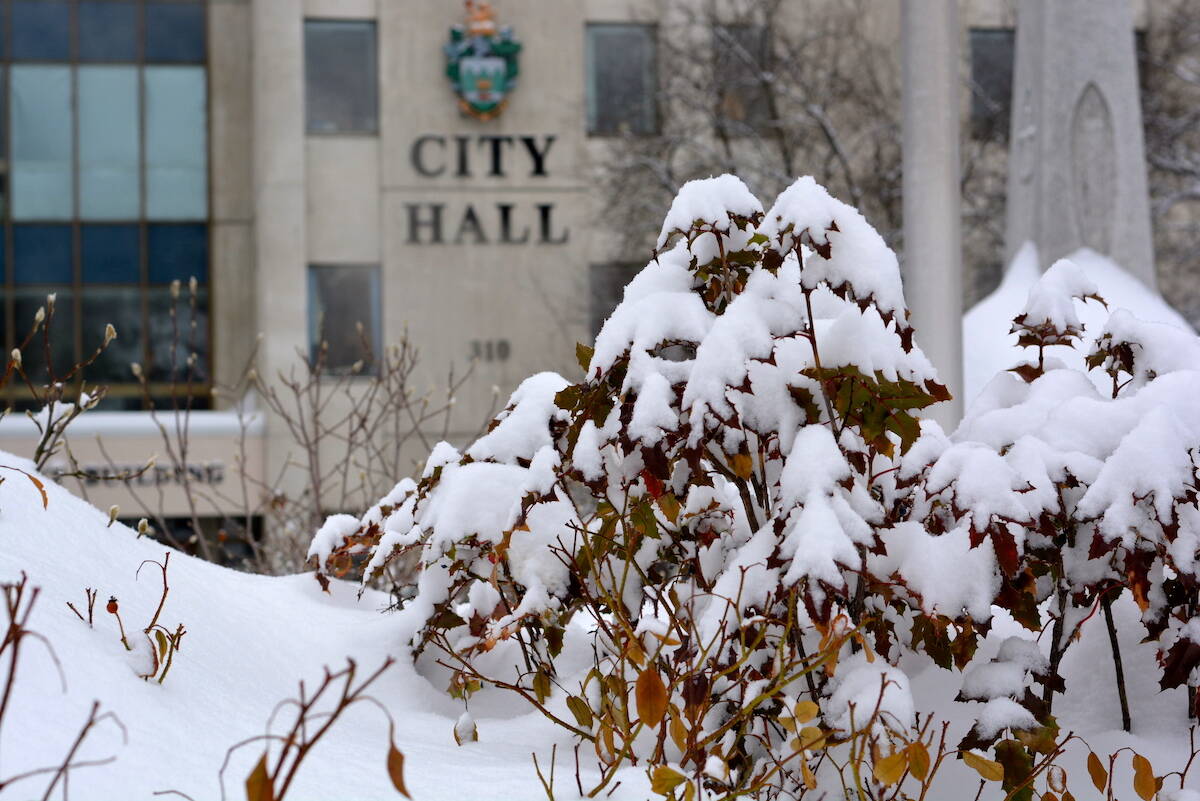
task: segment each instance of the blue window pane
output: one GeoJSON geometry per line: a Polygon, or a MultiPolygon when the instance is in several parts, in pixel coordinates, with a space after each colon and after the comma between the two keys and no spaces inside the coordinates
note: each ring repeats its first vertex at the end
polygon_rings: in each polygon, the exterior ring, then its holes
{"type": "Polygon", "coordinates": [[[187,224],[183,225],[148,225],[147,240],[150,283],[164,284],[176,280],[187,281],[193,276],[202,284],[207,282],[208,254],[208,243],[207,226],[203,224],[187,224]]]}
{"type": "Polygon", "coordinates": [[[13,58],[19,60],[53,60],[64,61],[70,58],[69,6],[60,0],[16,0],[12,5],[12,38],[13,58]]]}
{"type": "MultiPolygon", "coordinates": [[[[3,284],[7,276],[7,251],[4,231],[0,229],[0,284],[3,284]]],[[[4,312],[2,298],[0,298],[0,321],[1,323],[4,312]]],[[[4,328],[0,327],[0,340],[2,340],[4,328]]]]}
{"type": "Polygon", "coordinates": [[[203,7],[197,3],[151,3],[145,5],[145,58],[147,62],[196,63],[205,61],[206,42],[203,7]]]}
{"type": "Polygon", "coordinates": [[[139,161],[140,157],[138,79],[136,67],[92,66],[79,68],[77,79],[79,125],[79,143],[80,217],[87,219],[121,220],[138,218],[140,211],[139,161]]]}
{"type": "Polygon", "coordinates": [[[206,77],[204,67],[146,67],[144,71],[146,114],[146,214],[148,218],[162,220],[201,220],[207,218],[207,130],[206,77]]]}
{"type": "Polygon", "coordinates": [[[73,215],[71,92],[70,68],[63,66],[13,66],[11,70],[12,215],[16,220],[70,219],[73,215]]]}
{"type": "Polygon", "coordinates": [[[71,227],[67,225],[13,225],[14,282],[20,284],[70,283],[72,279],[72,242],[71,227]]]}
{"type": "Polygon", "coordinates": [[[137,60],[137,24],[136,5],[128,2],[97,2],[85,0],[78,5],[79,60],[87,62],[133,62],[137,60]]]}
{"type": "Polygon", "coordinates": [[[81,227],[82,277],[84,283],[138,283],[140,270],[139,265],[140,240],[138,227],[134,225],[85,225],[81,227]]]}

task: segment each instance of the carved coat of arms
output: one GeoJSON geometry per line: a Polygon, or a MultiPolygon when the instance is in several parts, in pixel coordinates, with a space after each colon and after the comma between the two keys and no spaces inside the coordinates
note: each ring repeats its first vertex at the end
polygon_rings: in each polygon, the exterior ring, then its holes
{"type": "Polygon", "coordinates": [[[447,62],[446,71],[459,98],[460,106],[464,112],[482,120],[491,120],[501,113],[511,92],[515,88],[519,72],[518,55],[522,46],[514,37],[511,26],[497,26],[491,3],[466,0],[466,24],[452,26],[450,33],[450,40],[444,47],[447,62]]]}

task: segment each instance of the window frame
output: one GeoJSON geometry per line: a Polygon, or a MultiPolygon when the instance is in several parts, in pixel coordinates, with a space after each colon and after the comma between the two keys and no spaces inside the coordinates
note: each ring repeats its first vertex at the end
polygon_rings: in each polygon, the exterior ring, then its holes
{"type": "MultiPolygon", "coordinates": [[[[88,359],[93,351],[84,349],[88,340],[100,340],[101,331],[84,335],[84,298],[89,287],[130,290],[140,308],[141,340],[139,350],[147,386],[143,388],[133,375],[93,379],[85,369],[83,376],[87,383],[107,385],[107,398],[146,409],[146,394],[153,406],[173,395],[194,409],[208,406],[216,367],[213,318],[216,307],[213,276],[213,128],[211,67],[210,0],[128,0],[135,10],[135,53],[133,59],[83,60],[80,28],[81,0],[68,0],[68,59],[14,59],[13,0],[0,0],[0,15],[7,24],[0,27],[0,153],[6,164],[4,197],[0,198],[0,231],[2,235],[0,291],[0,341],[7,351],[22,341],[29,327],[18,324],[16,294],[29,295],[59,293],[53,330],[61,331],[66,317],[72,329],[69,348],[62,338],[54,345],[55,353],[71,352],[71,365],[88,359]],[[70,77],[71,215],[60,219],[13,219],[12,186],[12,68],[16,66],[65,66],[70,77]],[[81,191],[83,169],[81,160],[80,69],[98,67],[131,67],[135,70],[138,102],[138,214],[122,219],[83,218],[81,191]],[[193,67],[201,69],[204,80],[204,205],[201,217],[158,218],[150,215],[147,187],[147,110],[146,70],[155,67],[193,67]],[[150,338],[152,309],[160,293],[169,293],[170,285],[150,282],[150,226],[189,226],[204,225],[206,250],[203,283],[199,284],[202,301],[196,304],[205,323],[204,341],[196,344],[205,360],[203,379],[189,382],[186,375],[171,381],[155,380],[154,345],[150,338]],[[72,276],[69,283],[16,282],[14,229],[26,226],[53,225],[69,228],[72,276]],[[203,51],[202,61],[147,61],[146,9],[149,4],[191,6],[199,9],[203,51]],[[115,226],[136,227],[138,243],[138,282],[86,281],[84,275],[83,239],[86,226],[115,226]]],[[[0,402],[17,403],[31,399],[22,381],[10,381],[0,396],[0,402]]],[[[175,305],[180,316],[181,342],[186,342],[189,289],[185,280],[175,305]]],[[[41,333],[31,342],[30,349],[41,350],[41,333]]],[[[71,383],[82,385],[79,375],[71,383]]]]}
{"type": "Polygon", "coordinates": [[[972,26],[967,30],[970,104],[968,116],[969,135],[973,140],[1007,142],[1010,135],[1013,111],[1011,89],[1015,82],[1016,56],[1016,31],[1014,27],[1000,26],[972,26]],[[1008,81],[1010,89],[1008,97],[994,110],[985,109],[984,104],[995,100],[982,92],[983,85],[977,78],[976,35],[995,37],[1006,35],[1011,44],[1009,50],[1011,55],[1008,81]]]}
{"type": "Polygon", "coordinates": [[[381,83],[379,49],[379,27],[378,20],[374,18],[362,18],[314,17],[304,16],[302,23],[302,65],[304,121],[304,136],[309,137],[380,137],[382,128],[381,109],[381,83]],[[374,68],[371,75],[372,81],[374,112],[374,124],[372,128],[352,129],[314,129],[312,122],[309,83],[309,58],[308,29],[310,24],[366,25],[372,29],[374,46],[373,50],[374,68]]]}
{"type": "Polygon", "coordinates": [[[663,126],[660,101],[661,83],[661,58],[659,33],[660,27],[659,22],[615,21],[586,21],[584,28],[584,97],[585,133],[589,138],[602,139],[623,138],[627,136],[638,138],[652,138],[661,135],[663,126]],[[594,51],[590,31],[601,28],[637,28],[646,31],[653,52],[649,60],[650,80],[650,92],[647,104],[652,123],[648,131],[623,130],[601,131],[596,129],[593,109],[597,101],[594,78],[595,72],[594,51]]]}
{"type": "Polygon", "coordinates": [[[370,301],[370,310],[375,319],[374,330],[369,330],[367,321],[360,321],[373,340],[371,344],[373,348],[371,361],[364,361],[363,369],[357,372],[351,372],[348,365],[333,367],[327,364],[320,375],[351,379],[371,379],[380,375],[379,364],[383,354],[385,338],[382,300],[384,279],[381,263],[317,261],[308,263],[305,270],[306,302],[305,310],[307,354],[310,362],[315,364],[319,341],[316,337],[321,330],[316,317],[315,291],[316,287],[315,274],[322,271],[345,270],[364,271],[370,275],[373,284],[370,301]]]}

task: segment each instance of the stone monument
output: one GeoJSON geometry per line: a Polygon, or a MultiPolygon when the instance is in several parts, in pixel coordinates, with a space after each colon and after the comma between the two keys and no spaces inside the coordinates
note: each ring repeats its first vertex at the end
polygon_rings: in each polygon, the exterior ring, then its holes
{"type": "Polygon", "coordinates": [[[1021,0],[1018,11],[1007,199],[1006,264],[1027,240],[1036,244],[1042,268],[1084,246],[1108,256],[1151,288],[1156,288],[1142,122],[1137,73],[1132,10],[1130,0],[1021,0]]]}

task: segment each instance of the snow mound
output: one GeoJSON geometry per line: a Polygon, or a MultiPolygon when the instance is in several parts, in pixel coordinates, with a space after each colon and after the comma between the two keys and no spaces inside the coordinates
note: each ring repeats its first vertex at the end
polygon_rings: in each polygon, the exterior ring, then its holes
{"type": "MultiPolygon", "coordinates": [[[[1027,357],[1026,351],[1018,346],[1016,334],[1009,334],[1012,320],[1031,303],[1030,293],[1041,277],[1037,252],[1031,243],[1020,249],[1009,266],[999,287],[964,314],[964,351],[968,356],[964,367],[965,399],[968,406],[978,397],[985,384],[998,373],[1017,364],[1027,357]]],[[[1055,348],[1053,354],[1075,369],[1083,369],[1083,356],[1091,347],[1085,343],[1098,336],[1116,309],[1125,309],[1140,321],[1167,324],[1191,333],[1193,328],[1163,298],[1108,258],[1089,249],[1082,249],[1068,256],[1068,260],[1081,268],[1085,281],[1096,289],[1108,304],[1107,309],[1097,303],[1076,304],[1068,313],[1077,315],[1084,328],[1085,344],[1073,352],[1065,348],[1055,348]]],[[[1099,373],[1092,377],[1101,390],[1106,377],[1099,373]]],[[[1050,309],[1036,305],[1031,309],[1040,314],[1052,313],[1050,309]]]]}

